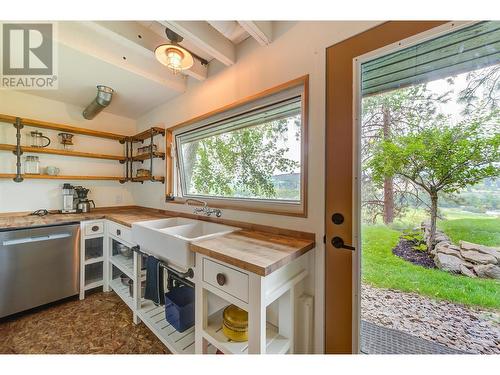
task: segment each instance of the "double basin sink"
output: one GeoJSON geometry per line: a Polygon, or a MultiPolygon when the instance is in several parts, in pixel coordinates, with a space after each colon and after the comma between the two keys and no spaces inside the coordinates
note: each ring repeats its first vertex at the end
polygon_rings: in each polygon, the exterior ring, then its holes
{"type": "Polygon", "coordinates": [[[132,235],[133,241],[139,245],[142,251],[168,263],[186,269],[194,266],[194,253],[190,251],[189,246],[191,242],[199,241],[224,235],[239,230],[240,228],[199,220],[177,217],[139,222],[132,224],[132,235]]]}

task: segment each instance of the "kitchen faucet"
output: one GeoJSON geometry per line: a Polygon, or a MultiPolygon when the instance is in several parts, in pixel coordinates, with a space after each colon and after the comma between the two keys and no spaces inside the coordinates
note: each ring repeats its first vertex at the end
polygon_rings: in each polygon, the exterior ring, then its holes
{"type": "Polygon", "coordinates": [[[209,206],[208,205],[206,201],[201,200],[193,198],[190,198],[186,199],[185,204],[189,206],[189,202],[195,202],[203,205],[204,206],[200,208],[198,207],[194,208],[194,212],[195,214],[202,213],[207,216],[211,216],[213,214],[217,215],[216,216],[216,217],[220,217],[222,216],[222,212],[220,209],[207,207],[209,206]]]}

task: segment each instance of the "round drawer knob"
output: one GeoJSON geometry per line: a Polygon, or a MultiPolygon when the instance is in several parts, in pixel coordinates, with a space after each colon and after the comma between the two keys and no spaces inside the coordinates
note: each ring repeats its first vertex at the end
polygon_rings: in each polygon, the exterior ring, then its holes
{"type": "Polygon", "coordinates": [[[216,276],[217,283],[221,286],[225,285],[226,281],[226,276],[224,274],[220,273],[219,272],[216,276]]]}
{"type": "Polygon", "coordinates": [[[95,225],[94,226],[93,225],[91,229],[94,233],[95,232],[99,230],[99,226],[95,225]]]}

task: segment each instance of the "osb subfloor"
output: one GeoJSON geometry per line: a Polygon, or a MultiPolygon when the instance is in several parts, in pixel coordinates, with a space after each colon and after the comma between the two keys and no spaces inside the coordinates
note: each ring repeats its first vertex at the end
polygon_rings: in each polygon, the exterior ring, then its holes
{"type": "Polygon", "coordinates": [[[83,301],[72,299],[8,318],[0,320],[0,354],[137,354],[154,354],[169,353],[166,348],[144,324],[134,325],[131,311],[114,292],[105,293],[99,292],[87,296],[83,301]]]}

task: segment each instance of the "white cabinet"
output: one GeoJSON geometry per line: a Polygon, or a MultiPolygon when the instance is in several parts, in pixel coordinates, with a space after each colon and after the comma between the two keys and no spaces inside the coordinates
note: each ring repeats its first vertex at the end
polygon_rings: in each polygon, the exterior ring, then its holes
{"type": "Polygon", "coordinates": [[[298,260],[284,266],[267,276],[261,276],[197,253],[196,258],[196,268],[195,353],[200,354],[210,352],[209,347],[213,346],[226,354],[248,354],[268,353],[272,354],[293,353],[295,332],[294,334],[295,286],[306,277],[307,271],[298,260]],[[215,296],[227,301],[226,305],[233,304],[248,312],[248,342],[234,342],[226,338],[222,332],[222,309],[215,312],[209,312],[209,300],[215,296]],[[278,325],[273,325],[268,321],[267,312],[267,307],[276,302],[278,309],[278,325]]]}
{"type": "Polygon", "coordinates": [[[106,252],[107,244],[105,239],[104,220],[97,220],[95,221],[87,221],[81,222],[80,226],[82,234],[80,238],[80,293],[79,297],[83,300],[86,291],[102,286],[105,291],[109,289],[106,282],[107,278],[106,257],[106,252]]]}

